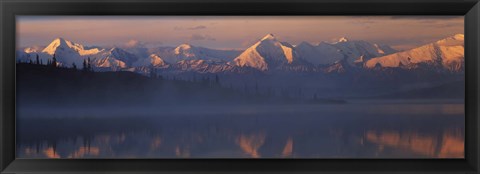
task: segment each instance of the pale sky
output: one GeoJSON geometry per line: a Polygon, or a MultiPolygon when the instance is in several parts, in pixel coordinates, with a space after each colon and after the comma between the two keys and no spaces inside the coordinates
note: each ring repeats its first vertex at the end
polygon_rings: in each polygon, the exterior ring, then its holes
{"type": "Polygon", "coordinates": [[[244,49],[264,36],[269,33],[274,34],[279,40],[295,44],[305,41],[315,44],[323,41],[330,42],[345,36],[351,40],[365,40],[373,43],[386,44],[398,49],[402,50],[411,48],[459,33],[464,33],[464,16],[458,16],[322,16],[17,16],[17,47],[38,46],[45,46],[58,37],[88,46],[121,46],[138,43],[146,44],[150,46],[176,46],[183,43],[188,43],[197,46],[220,49],[244,49]]]}

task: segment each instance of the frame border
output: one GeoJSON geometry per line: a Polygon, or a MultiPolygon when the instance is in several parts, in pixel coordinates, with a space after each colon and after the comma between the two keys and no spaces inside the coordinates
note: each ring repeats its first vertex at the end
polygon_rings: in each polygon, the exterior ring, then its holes
{"type": "Polygon", "coordinates": [[[0,0],[0,36],[1,40],[0,53],[0,97],[1,101],[0,110],[0,173],[32,173],[74,172],[79,173],[92,172],[173,173],[222,173],[226,172],[239,173],[299,173],[349,173],[353,172],[364,173],[424,173],[428,172],[441,173],[479,173],[480,164],[479,159],[480,154],[478,109],[480,100],[479,91],[479,63],[480,53],[479,48],[480,34],[480,4],[478,0],[327,0],[301,0],[297,1],[289,0],[231,0],[227,2],[220,0],[207,0],[202,2],[193,0],[103,0],[99,1],[89,0],[0,0]],[[47,159],[38,160],[28,159],[15,159],[15,54],[16,32],[15,15],[250,15],[401,15],[465,15],[465,69],[466,86],[465,111],[466,115],[465,144],[465,159],[314,159],[81,159],[69,160],[47,159]]]}

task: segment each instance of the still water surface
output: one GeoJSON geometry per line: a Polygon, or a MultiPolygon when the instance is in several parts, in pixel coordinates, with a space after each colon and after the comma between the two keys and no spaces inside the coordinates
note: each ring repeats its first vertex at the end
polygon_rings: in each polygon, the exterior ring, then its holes
{"type": "Polygon", "coordinates": [[[219,108],[214,106],[166,110],[155,114],[140,112],[136,114],[126,112],[94,116],[87,114],[80,116],[34,116],[19,115],[17,122],[17,157],[22,158],[464,158],[464,103],[420,102],[352,102],[347,104],[317,105],[246,106],[226,107],[219,108]]]}

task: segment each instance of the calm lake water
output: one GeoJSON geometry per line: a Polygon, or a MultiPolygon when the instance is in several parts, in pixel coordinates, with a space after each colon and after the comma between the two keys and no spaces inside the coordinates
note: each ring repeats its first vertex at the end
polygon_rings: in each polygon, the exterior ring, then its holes
{"type": "Polygon", "coordinates": [[[88,112],[66,116],[51,114],[47,116],[19,111],[17,123],[17,157],[22,158],[464,158],[464,104],[460,102],[430,101],[398,101],[392,102],[352,101],[347,104],[315,105],[246,106],[227,107],[215,106],[189,108],[173,107],[155,113],[138,111],[138,113],[123,111],[104,113],[97,115],[88,112]]]}

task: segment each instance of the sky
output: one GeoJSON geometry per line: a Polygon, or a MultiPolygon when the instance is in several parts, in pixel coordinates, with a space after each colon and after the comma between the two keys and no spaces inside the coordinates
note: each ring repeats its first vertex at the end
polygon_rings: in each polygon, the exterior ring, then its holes
{"type": "Polygon", "coordinates": [[[46,46],[54,39],[60,37],[87,46],[100,46],[104,47],[121,46],[133,46],[141,43],[151,47],[162,46],[176,46],[183,43],[187,43],[197,46],[219,49],[244,49],[271,32],[277,39],[294,45],[304,41],[317,44],[323,41],[332,42],[342,37],[346,37],[350,40],[363,40],[375,43],[389,45],[398,50],[405,50],[441,39],[456,34],[464,34],[464,16],[458,16],[17,16],[17,47],[46,46]]]}

